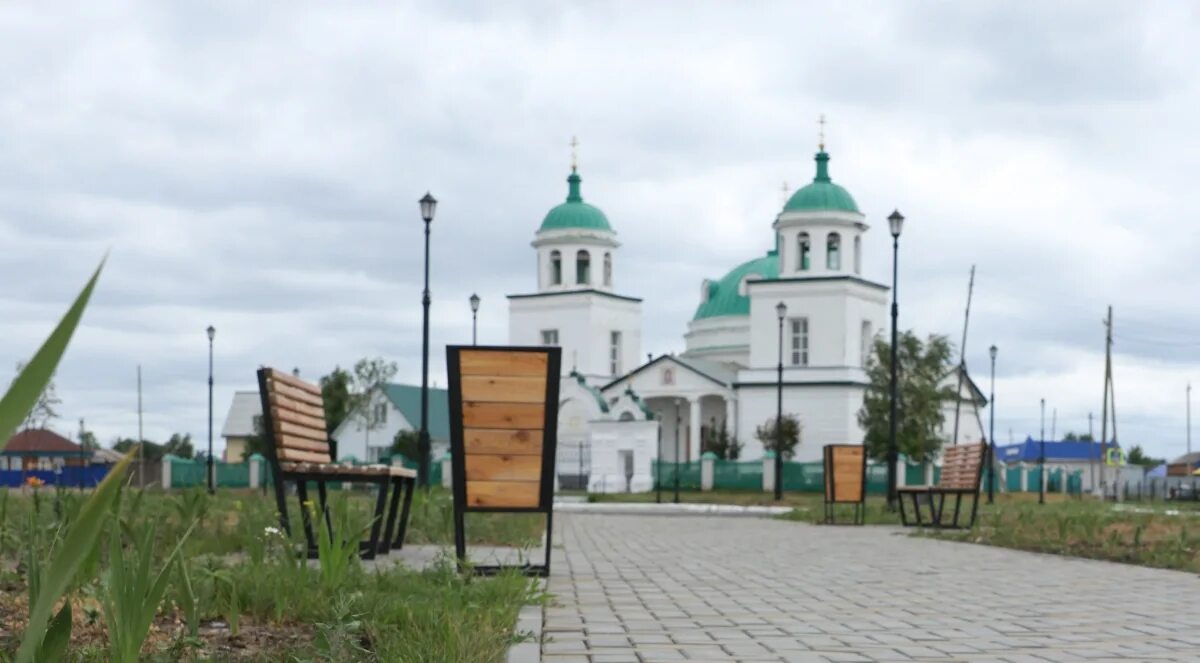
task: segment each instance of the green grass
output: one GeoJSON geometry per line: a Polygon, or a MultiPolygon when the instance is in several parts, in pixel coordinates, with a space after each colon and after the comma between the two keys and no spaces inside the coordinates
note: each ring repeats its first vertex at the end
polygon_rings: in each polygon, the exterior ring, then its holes
{"type": "MultiPolygon", "coordinates": [[[[251,491],[224,491],[211,498],[198,490],[171,494],[127,491],[119,506],[122,527],[106,527],[105,542],[68,592],[75,623],[67,661],[111,661],[107,612],[100,607],[115,594],[109,582],[114,542],[132,555],[134,539],[149,554],[151,573],[169,567],[167,587],[139,659],[151,661],[458,661],[480,663],[502,660],[508,646],[521,636],[512,632],[520,606],[543,600],[526,578],[512,573],[484,579],[458,573],[450,557],[421,572],[387,564],[368,570],[351,553],[348,567],[335,556],[340,546],[325,546],[327,557],[317,565],[303,563],[293,553],[300,539],[298,514],[292,513],[297,535],[290,540],[277,532],[273,498],[251,491]],[[191,523],[196,527],[180,548],[181,562],[171,563],[169,557],[191,523]]],[[[82,494],[43,488],[35,497],[0,489],[0,662],[8,661],[16,651],[27,613],[28,591],[23,560],[32,539],[44,555],[61,523],[75,513],[82,494]]],[[[540,519],[476,513],[468,521],[469,540],[475,544],[536,545],[543,531],[540,519]]],[[[450,494],[437,490],[415,495],[408,543],[452,543],[450,494]]],[[[373,500],[366,494],[333,492],[331,499],[347,501],[336,517],[343,531],[356,531],[368,522],[373,500]]]]}

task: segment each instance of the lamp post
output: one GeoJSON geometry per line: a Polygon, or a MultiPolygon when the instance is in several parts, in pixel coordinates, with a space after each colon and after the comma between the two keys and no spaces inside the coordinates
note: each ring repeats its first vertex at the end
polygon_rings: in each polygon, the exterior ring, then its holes
{"type": "Polygon", "coordinates": [[[424,224],[424,287],[422,300],[423,310],[422,363],[420,428],[418,442],[419,465],[418,470],[418,485],[429,488],[429,471],[430,441],[428,427],[428,378],[429,346],[429,311],[431,300],[429,286],[429,264],[430,226],[436,210],[437,202],[428,191],[419,201],[420,211],[424,224]]]}
{"type": "Polygon", "coordinates": [[[989,429],[988,440],[989,444],[988,465],[989,470],[988,505],[994,504],[995,480],[995,459],[994,454],[996,446],[994,440],[995,381],[995,366],[998,350],[996,345],[991,345],[989,349],[991,364],[991,377],[989,417],[989,429]]]}
{"type": "Polygon", "coordinates": [[[472,294],[469,299],[472,315],[472,345],[477,345],[477,314],[481,300],[477,294],[472,294]]]}
{"type": "Polygon", "coordinates": [[[1040,441],[1039,464],[1039,504],[1045,504],[1045,488],[1046,484],[1045,463],[1045,398],[1040,399],[1041,411],[1041,422],[1040,441]]]}
{"type": "Polygon", "coordinates": [[[777,377],[777,406],[776,429],[776,444],[774,464],[774,498],[776,502],[782,500],[782,488],[783,482],[782,471],[783,467],[782,458],[783,434],[782,409],[783,346],[783,333],[784,321],[787,311],[786,304],[781,301],[777,304],[776,309],[778,321],[778,354],[777,377]]]}
{"type": "Polygon", "coordinates": [[[213,373],[213,344],[216,330],[211,324],[206,330],[209,346],[208,404],[208,426],[207,485],[209,494],[215,494],[213,448],[213,388],[214,384],[213,373]]]}
{"type": "Polygon", "coordinates": [[[676,398],[674,402],[675,406],[674,448],[674,461],[673,465],[674,481],[674,503],[678,504],[680,501],[679,462],[680,451],[679,445],[681,421],[680,410],[680,399],[676,398]]]}
{"type": "Polygon", "coordinates": [[[893,269],[891,318],[890,403],[889,430],[887,453],[887,503],[890,510],[895,510],[897,492],[897,482],[896,467],[898,460],[897,435],[898,375],[898,333],[897,329],[898,315],[898,242],[905,218],[895,209],[888,219],[890,232],[893,239],[893,269]]]}
{"type": "Polygon", "coordinates": [[[656,503],[662,503],[661,471],[663,463],[663,433],[662,426],[663,414],[659,412],[654,415],[659,422],[657,438],[657,453],[655,467],[655,479],[656,503]]]}

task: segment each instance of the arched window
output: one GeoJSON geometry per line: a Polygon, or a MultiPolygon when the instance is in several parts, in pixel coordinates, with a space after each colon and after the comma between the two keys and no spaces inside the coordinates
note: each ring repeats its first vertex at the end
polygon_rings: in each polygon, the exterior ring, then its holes
{"type": "Polygon", "coordinates": [[[829,234],[827,238],[827,269],[832,270],[840,270],[841,266],[840,243],[840,235],[835,232],[829,234]]]}
{"type": "Polygon", "coordinates": [[[577,252],[576,263],[576,283],[583,285],[590,284],[590,258],[589,253],[585,250],[581,250],[577,252]]]}
{"type": "Polygon", "coordinates": [[[604,285],[611,288],[612,282],[612,260],[611,253],[606,252],[604,256],[604,285]]]}
{"type": "Polygon", "coordinates": [[[862,248],[861,243],[861,236],[856,235],[854,239],[854,270],[855,274],[861,274],[861,252],[862,248]]]}
{"type": "Polygon", "coordinates": [[[551,285],[560,285],[562,282],[562,264],[561,253],[557,250],[553,250],[550,255],[551,285]]]}
{"type": "Polygon", "coordinates": [[[798,235],[798,256],[797,269],[800,271],[806,271],[810,269],[810,263],[811,243],[808,233],[803,232],[798,235]]]}

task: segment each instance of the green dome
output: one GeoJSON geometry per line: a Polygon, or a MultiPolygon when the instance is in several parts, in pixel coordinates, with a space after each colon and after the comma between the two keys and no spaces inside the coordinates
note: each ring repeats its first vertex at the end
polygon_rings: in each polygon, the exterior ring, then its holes
{"type": "Polygon", "coordinates": [[[546,216],[538,232],[550,230],[571,229],[578,229],[599,230],[612,232],[612,228],[603,212],[597,208],[584,202],[580,193],[580,176],[573,170],[572,174],[568,177],[569,193],[565,202],[551,209],[546,216]]]}
{"type": "Polygon", "coordinates": [[[829,155],[822,150],[816,154],[817,171],[813,182],[795,192],[786,203],[783,211],[842,211],[860,213],[854,200],[846,189],[832,182],[828,173],[829,155]]]}
{"type": "Polygon", "coordinates": [[[708,282],[707,298],[699,306],[694,316],[693,320],[725,316],[748,316],[750,309],[749,297],[739,293],[741,282],[747,277],[754,278],[773,279],[779,277],[779,263],[776,251],[771,251],[765,256],[744,263],[735,268],[717,282],[708,282]]]}

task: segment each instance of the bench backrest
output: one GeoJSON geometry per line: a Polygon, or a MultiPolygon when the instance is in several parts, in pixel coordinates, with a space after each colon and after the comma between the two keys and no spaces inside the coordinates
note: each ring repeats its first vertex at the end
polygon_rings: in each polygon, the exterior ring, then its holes
{"type": "Polygon", "coordinates": [[[985,443],[974,444],[956,445],[944,448],[941,475],[937,487],[956,489],[978,489],[987,448],[985,443]]]}
{"type": "Polygon", "coordinates": [[[258,371],[265,426],[270,426],[270,430],[263,431],[273,442],[273,453],[276,461],[283,461],[325,464],[332,462],[322,397],[319,387],[284,372],[269,368],[262,368],[258,371]]]}
{"type": "Polygon", "coordinates": [[[447,350],[453,479],[456,507],[471,510],[498,510],[531,511],[548,510],[552,501],[557,425],[561,348],[449,346],[447,350]]]}

